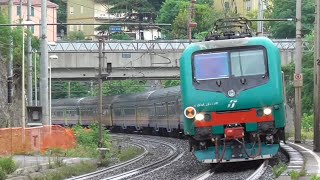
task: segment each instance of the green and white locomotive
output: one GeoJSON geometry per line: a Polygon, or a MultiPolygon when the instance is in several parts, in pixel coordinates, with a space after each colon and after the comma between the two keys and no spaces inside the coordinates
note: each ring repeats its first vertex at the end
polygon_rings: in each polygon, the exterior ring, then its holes
{"type": "Polygon", "coordinates": [[[252,37],[247,20],[239,18],[220,20],[216,25],[216,31],[206,41],[191,44],[183,53],[180,62],[182,102],[184,111],[184,134],[189,137],[190,149],[194,151],[196,157],[200,162],[208,163],[231,162],[270,158],[278,153],[280,140],[284,140],[285,116],[285,102],[283,76],[281,69],[280,51],[270,39],[262,37],[252,37]],[[240,30],[235,31],[235,27],[240,30]]]}

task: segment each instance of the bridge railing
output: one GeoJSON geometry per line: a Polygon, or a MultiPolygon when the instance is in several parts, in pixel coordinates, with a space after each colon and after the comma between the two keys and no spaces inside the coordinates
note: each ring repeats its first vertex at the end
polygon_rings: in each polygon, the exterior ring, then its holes
{"type": "MultiPolygon", "coordinates": [[[[118,41],[105,41],[105,48],[104,52],[121,53],[139,53],[146,52],[150,53],[155,52],[160,52],[164,53],[171,52],[182,52],[189,44],[189,40],[163,40],[145,41],[141,41],[136,40],[132,41],[126,40],[120,40],[122,41],[116,40],[118,41]]],[[[49,53],[98,53],[99,41],[78,41],[72,42],[64,41],[60,41],[53,45],[48,45],[48,49],[49,53]]],[[[281,50],[295,50],[295,39],[273,39],[273,41],[277,47],[281,50]]],[[[304,50],[307,51],[313,50],[313,42],[303,41],[304,50]]],[[[192,42],[198,42],[197,40],[192,42]]]]}

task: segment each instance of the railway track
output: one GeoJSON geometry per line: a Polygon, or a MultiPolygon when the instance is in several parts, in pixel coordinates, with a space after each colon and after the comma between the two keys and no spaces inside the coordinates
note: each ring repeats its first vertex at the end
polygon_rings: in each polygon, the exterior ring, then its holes
{"type": "Polygon", "coordinates": [[[149,138],[135,137],[130,137],[126,135],[112,135],[115,137],[125,138],[131,144],[140,147],[145,151],[137,157],[122,163],[87,174],[71,178],[68,180],[98,179],[108,180],[111,179],[115,180],[118,179],[125,179],[131,177],[135,177],[151,171],[165,165],[179,156],[176,148],[173,144],[163,141],[149,138]],[[164,156],[158,157],[156,151],[161,148],[166,150],[164,156]],[[134,165],[145,159],[154,159],[152,160],[145,160],[144,166],[138,165],[134,165]],[[135,167],[137,168],[130,168],[135,167]],[[134,141],[134,143],[131,142],[134,141]]]}
{"type": "MultiPolygon", "coordinates": [[[[265,171],[268,165],[268,160],[264,160],[259,167],[252,173],[251,174],[246,180],[258,180],[262,175],[265,171]]],[[[219,167],[217,166],[220,166],[220,164],[219,164],[213,168],[210,169],[200,174],[192,179],[193,180],[205,180],[211,178],[215,178],[214,176],[216,172],[215,169],[219,167]]],[[[224,165],[222,164],[221,164],[222,167],[224,165]]],[[[249,163],[251,162],[246,162],[249,163]]]]}

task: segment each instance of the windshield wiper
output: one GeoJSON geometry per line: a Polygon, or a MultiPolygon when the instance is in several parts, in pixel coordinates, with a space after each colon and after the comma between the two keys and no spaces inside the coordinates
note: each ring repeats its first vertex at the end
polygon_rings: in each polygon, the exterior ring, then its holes
{"type": "Polygon", "coordinates": [[[246,82],[246,79],[242,77],[240,80],[240,81],[244,86],[246,82]]]}
{"type": "Polygon", "coordinates": [[[220,87],[222,83],[222,81],[221,80],[217,80],[216,82],[217,86],[219,86],[220,87]]]}

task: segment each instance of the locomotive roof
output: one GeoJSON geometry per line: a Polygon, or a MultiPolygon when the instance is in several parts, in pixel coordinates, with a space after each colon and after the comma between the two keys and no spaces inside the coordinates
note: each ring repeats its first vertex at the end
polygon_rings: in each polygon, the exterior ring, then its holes
{"type": "Polygon", "coordinates": [[[253,40],[255,40],[255,44],[262,43],[260,44],[264,44],[266,43],[271,44],[275,46],[273,42],[269,39],[264,37],[245,37],[247,38],[230,39],[222,40],[208,41],[198,42],[191,45],[192,46],[198,46],[202,49],[211,49],[228,47],[241,46],[246,46],[253,40]]]}

